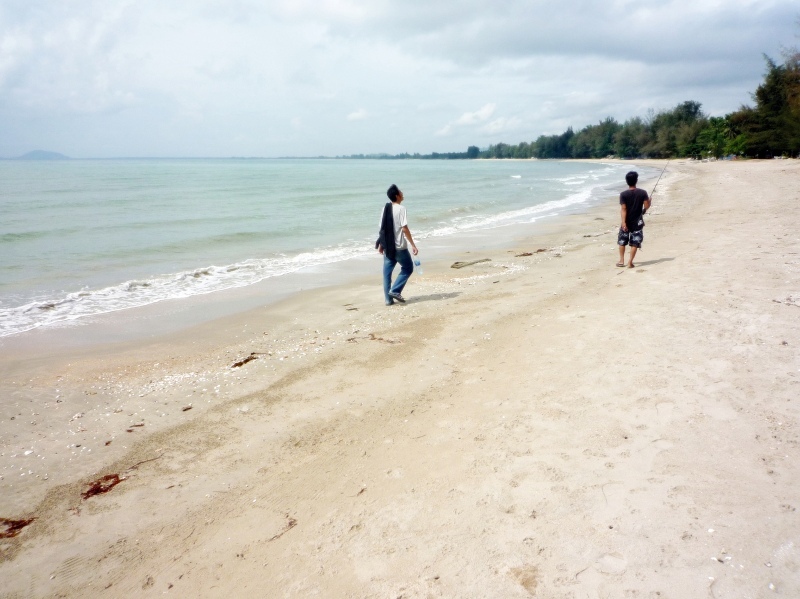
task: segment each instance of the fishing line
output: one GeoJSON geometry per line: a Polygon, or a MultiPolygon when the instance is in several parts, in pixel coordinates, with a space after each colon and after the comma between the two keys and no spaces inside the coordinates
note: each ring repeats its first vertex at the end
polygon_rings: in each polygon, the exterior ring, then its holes
{"type": "Polygon", "coordinates": [[[669,162],[669,158],[663,169],[650,195],[651,199],[653,195],[657,186],[667,167],[669,162]]]}

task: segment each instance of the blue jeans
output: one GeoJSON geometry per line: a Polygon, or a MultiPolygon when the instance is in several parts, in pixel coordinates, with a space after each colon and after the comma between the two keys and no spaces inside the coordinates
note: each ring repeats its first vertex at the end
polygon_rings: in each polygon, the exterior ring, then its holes
{"type": "Polygon", "coordinates": [[[401,294],[403,289],[414,269],[412,258],[408,249],[398,250],[396,252],[396,258],[393,260],[384,254],[383,277],[383,283],[386,305],[393,304],[393,300],[389,293],[394,293],[401,294]],[[399,262],[401,266],[401,270],[396,279],[392,286],[391,279],[395,265],[399,262]]]}

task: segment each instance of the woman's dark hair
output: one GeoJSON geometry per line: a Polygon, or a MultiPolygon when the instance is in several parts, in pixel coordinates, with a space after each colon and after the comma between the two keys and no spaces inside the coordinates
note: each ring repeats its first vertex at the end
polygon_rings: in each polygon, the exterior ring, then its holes
{"type": "Polygon", "coordinates": [[[394,184],[393,183],[387,191],[387,195],[389,199],[393,202],[396,202],[397,197],[401,192],[398,187],[394,184]]]}
{"type": "Polygon", "coordinates": [[[625,176],[626,183],[630,186],[635,186],[638,180],[638,173],[634,171],[629,171],[625,176]]]}

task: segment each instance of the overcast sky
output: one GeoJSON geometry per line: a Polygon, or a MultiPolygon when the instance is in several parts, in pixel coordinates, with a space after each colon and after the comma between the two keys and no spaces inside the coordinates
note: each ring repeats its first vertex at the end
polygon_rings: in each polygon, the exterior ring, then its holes
{"type": "Polygon", "coordinates": [[[484,147],[496,142],[516,143],[590,124],[610,115],[620,121],[696,99],[710,115],[722,115],[748,103],[765,70],[762,52],[780,60],[781,47],[798,44],[798,0],[592,0],[211,0],[0,0],[0,157],[12,157],[36,149],[56,151],[75,157],[156,156],[306,156],[380,152],[464,151],[469,144],[484,147]]]}

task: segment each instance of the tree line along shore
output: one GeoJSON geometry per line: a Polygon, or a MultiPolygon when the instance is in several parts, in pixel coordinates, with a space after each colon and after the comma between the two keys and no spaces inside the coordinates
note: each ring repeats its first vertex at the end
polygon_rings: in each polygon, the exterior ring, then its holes
{"type": "Polygon", "coordinates": [[[515,144],[498,143],[483,149],[471,145],[466,152],[419,154],[355,154],[338,158],[403,159],[528,159],[608,158],[703,158],[731,156],[754,158],[795,157],[800,156],[800,51],[794,49],[783,52],[783,64],[765,56],[767,67],[763,81],[752,95],[755,106],[744,105],[723,117],[710,116],[703,113],[701,103],[687,100],[668,110],[657,112],[651,110],[645,117],[634,117],[621,124],[611,117],[577,131],[570,127],[560,135],[542,135],[534,141],[515,144]]]}

